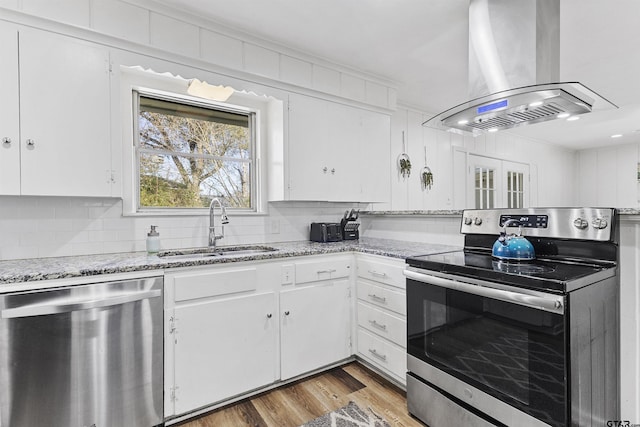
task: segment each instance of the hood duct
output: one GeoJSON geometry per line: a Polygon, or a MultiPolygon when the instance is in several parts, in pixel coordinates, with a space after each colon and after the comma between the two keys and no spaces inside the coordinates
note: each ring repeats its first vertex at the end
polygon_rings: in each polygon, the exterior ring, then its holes
{"type": "Polygon", "coordinates": [[[479,134],[583,114],[598,109],[618,108],[579,82],[558,83],[560,71],[559,59],[560,55],[560,0],[470,0],[469,13],[469,52],[468,95],[471,100],[450,109],[426,121],[423,125],[460,133],[479,134]]]}

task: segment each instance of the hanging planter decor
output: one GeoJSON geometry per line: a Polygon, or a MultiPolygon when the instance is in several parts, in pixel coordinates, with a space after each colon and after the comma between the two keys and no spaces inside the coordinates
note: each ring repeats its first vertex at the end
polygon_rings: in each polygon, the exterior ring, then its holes
{"type": "Polygon", "coordinates": [[[425,155],[425,165],[421,172],[420,178],[423,190],[429,190],[432,188],[433,184],[433,174],[431,170],[427,165],[427,161],[426,146],[424,147],[425,155]]]}
{"type": "Polygon", "coordinates": [[[406,154],[405,141],[405,133],[403,130],[402,135],[402,139],[403,151],[398,158],[398,165],[400,173],[404,179],[410,177],[411,167],[411,163],[408,154],[406,154]]]}

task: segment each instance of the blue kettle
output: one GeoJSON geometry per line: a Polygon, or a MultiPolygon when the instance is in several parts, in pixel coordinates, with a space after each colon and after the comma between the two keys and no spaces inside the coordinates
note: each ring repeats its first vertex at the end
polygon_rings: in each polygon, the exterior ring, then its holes
{"type": "Polygon", "coordinates": [[[492,256],[501,260],[522,261],[535,259],[535,253],[533,245],[524,237],[521,235],[522,229],[521,223],[516,220],[507,220],[503,226],[504,228],[499,237],[492,247],[492,256]],[[511,226],[518,226],[518,230],[517,234],[507,234],[507,227],[511,226]]]}

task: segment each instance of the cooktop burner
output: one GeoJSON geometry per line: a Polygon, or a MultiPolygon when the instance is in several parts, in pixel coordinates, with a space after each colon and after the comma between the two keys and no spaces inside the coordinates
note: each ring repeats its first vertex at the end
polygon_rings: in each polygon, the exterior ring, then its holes
{"type": "Polygon", "coordinates": [[[492,264],[494,271],[499,271],[507,273],[525,275],[531,275],[555,272],[555,266],[519,262],[512,262],[500,260],[493,260],[492,264]]]}
{"type": "Polygon", "coordinates": [[[595,274],[610,270],[614,275],[616,266],[608,264],[597,264],[568,260],[541,258],[529,261],[518,262],[499,260],[485,252],[461,251],[411,257],[406,260],[410,266],[428,270],[491,281],[507,284],[513,286],[553,292],[565,292],[584,285],[580,282],[587,280],[591,283],[595,280],[602,280],[595,274]]]}

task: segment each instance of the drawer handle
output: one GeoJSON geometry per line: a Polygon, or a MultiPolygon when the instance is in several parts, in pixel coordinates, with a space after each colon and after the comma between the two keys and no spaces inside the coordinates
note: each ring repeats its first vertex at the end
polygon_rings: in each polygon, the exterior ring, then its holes
{"type": "Polygon", "coordinates": [[[381,324],[379,323],[375,320],[369,320],[369,322],[372,326],[385,331],[387,330],[387,325],[381,324]]]}
{"type": "Polygon", "coordinates": [[[379,359],[386,362],[387,360],[387,356],[382,354],[378,353],[376,349],[369,349],[368,351],[374,356],[379,359]]]}
{"type": "Polygon", "coordinates": [[[330,273],[328,274],[333,273],[337,271],[336,269],[330,269],[326,270],[321,270],[317,271],[317,274],[330,273]]]}
{"type": "Polygon", "coordinates": [[[381,297],[374,294],[368,294],[369,297],[374,300],[379,301],[383,303],[386,303],[386,297],[381,297]]]}
{"type": "Polygon", "coordinates": [[[380,272],[373,270],[368,270],[369,273],[374,276],[383,277],[383,278],[388,276],[387,275],[385,272],[380,272]]]}

